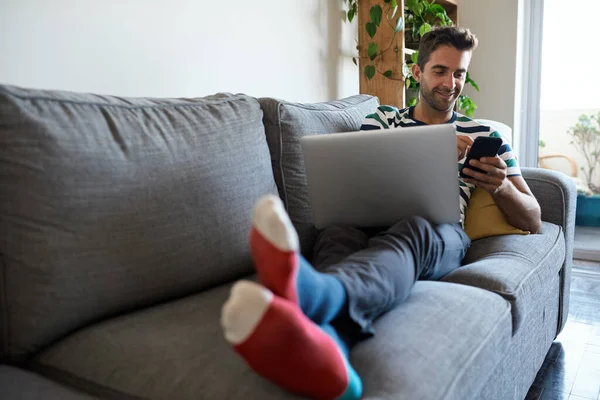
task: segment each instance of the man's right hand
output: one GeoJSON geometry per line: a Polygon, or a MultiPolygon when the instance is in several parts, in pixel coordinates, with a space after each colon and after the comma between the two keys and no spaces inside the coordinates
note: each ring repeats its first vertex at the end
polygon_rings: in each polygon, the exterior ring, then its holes
{"type": "Polygon", "coordinates": [[[458,135],[456,136],[457,144],[457,161],[459,161],[465,157],[468,153],[474,141],[470,136],[462,135],[458,135]]]}

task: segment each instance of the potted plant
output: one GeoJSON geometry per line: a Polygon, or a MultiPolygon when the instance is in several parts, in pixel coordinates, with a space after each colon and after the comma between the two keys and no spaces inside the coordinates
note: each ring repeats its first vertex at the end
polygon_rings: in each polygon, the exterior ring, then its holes
{"type": "Polygon", "coordinates": [[[585,159],[586,167],[581,167],[581,170],[587,183],[587,187],[578,190],[576,217],[576,225],[589,226],[600,226],[600,187],[594,183],[594,173],[600,169],[600,112],[596,115],[581,115],[576,124],[569,129],[568,134],[572,139],[571,143],[578,149],[585,159]]]}

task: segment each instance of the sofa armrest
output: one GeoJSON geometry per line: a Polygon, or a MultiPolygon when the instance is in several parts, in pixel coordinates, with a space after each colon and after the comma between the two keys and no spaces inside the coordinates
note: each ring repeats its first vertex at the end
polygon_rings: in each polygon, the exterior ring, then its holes
{"type": "Polygon", "coordinates": [[[563,328],[568,316],[571,273],[574,241],[575,215],[577,196],[575,183],[565,174],[555,171],[538,168],[522,168],[523,176],[540,205],[541,209],[542,220],[553,223],[561,227],[565,238],[565,260],[560,275],[559,316],[558,322],[557,335],[563,328]]]}

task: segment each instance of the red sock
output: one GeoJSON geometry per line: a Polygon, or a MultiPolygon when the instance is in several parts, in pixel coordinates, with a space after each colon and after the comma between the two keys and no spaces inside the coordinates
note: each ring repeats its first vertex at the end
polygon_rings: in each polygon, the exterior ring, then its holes
{"type": "Polygon", "coordinates": [[[315,399],[336,399],[341,398],[350,400],[359,399],[363,388],[360,379],[345,358],[335,340],[306,317],[296,305],[284,299],[272,295],[269,291],[254,283],[242,281],[234,286],[231,297],[224,307],[222,321],[226,337],[234,346],[235,351],[239,353],[254,371],[283,388],[295,393],[315,399]]]}
{"type": "Polygon", "coordinates": [[[299,265],[298,252],[299,247],[297,234],[292,225],[280,199],[275,196],[265,196],[259,200],[254,210],[252,228],[250,234],[250,250],[260,282],[276,295],[292,302],[298,305],[298,297],[296,283],[299,265]]]}

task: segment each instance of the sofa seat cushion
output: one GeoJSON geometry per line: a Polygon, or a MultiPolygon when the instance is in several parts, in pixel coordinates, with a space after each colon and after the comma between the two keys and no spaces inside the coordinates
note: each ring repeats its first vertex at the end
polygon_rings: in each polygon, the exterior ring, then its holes
{"type": "Polygon", "coordinates": [[[495,294],[476,288],[439,282],[419,281],[406,301],[379,319],[375,324],[376,336],[359,344],[351,352],[351,361],[362,378],[367,399],[459,400],[473,398],[473,393],[478,393],[511,344],[510,304],[495,294]]]}
{"type": "MultiPolygon", "coordinates": [[[[75,385],[86,383],[105,387],[122,394],[147,399],[230,399],[259,400],[296,398],[253,373],[223,338],[220,323],[221,308],[229,293],[229,286],[223,286],[197,295],[107,321],[74,334],[45,351],[35,361],[40,371],[75,385]]],[[[376,322],[377,336],[360,344],[352,352],[352,362],[364,378],[365,398],[402,398],[434,400],[446,396],[449,391],[456,394],[446,398],[462,399],[466,393],[477,393],[491,371],[509,345],[511,337],[510,305],[498,295],[477,288],[438,282],[418,282],[408,300],[376,322]],[[423,377],[437,384],[424,386],[423,377]]]]}
{"type": "Polygon", "coordinates": [[[35,399],[52,400],[93,400],[97,398],[79,391],[71,387],[67,387],[37,374],[28,371],[5,365],[0,365],[0,399],[5,400],[31,400],[35,399]]]}
{"type": "Polygon", "coordinates": [[[565,241],[561,227],[544,221],[540,233],[525,236],[521,235],[509,235],[490,237],[473,242],[465,257],[464,266],[447,275],[442,280],[477,287],[492,291],[502,296],[512,304],[513,334],[517,331],[525,318],[536,302],[543,297],[540,293],[548,287],[543,284],[558,274],[563,264],[565,257],[565,241]]]}

